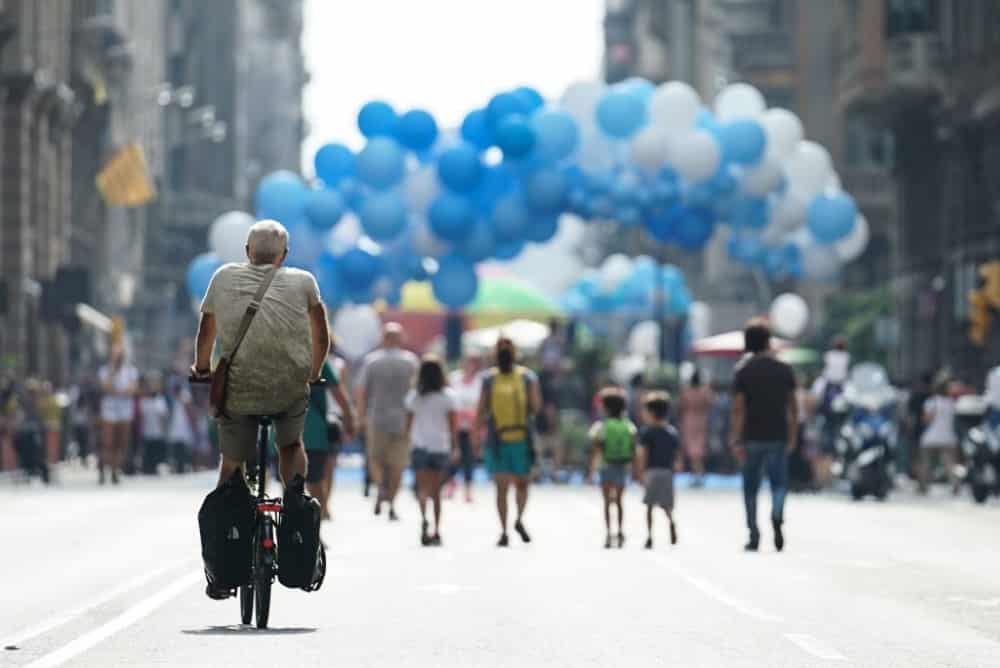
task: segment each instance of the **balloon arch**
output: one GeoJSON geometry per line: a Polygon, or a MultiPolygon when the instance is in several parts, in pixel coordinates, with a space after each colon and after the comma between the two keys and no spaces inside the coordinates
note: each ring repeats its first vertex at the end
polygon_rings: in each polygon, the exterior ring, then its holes
{"type": "Polygon", "coordinates": [[[210,251],[197,257],[188,268],[188,289],[193,299],[201,299],[212,275],[224,262],[241,261],[248,227],[257,219],[277,219],[291,232],[288,264],[314,272],[325,301],[332,306],[381,300],[398,304],[404,282],[430,279],[436,300],[452,309],[468,305],[478,293],[477,262],[515,259],[528,244],[550,241],[567,215],[587,221],[611,220],[625,227],[643,227],[653,239],[693,253],[702,249],[723,224],[731,229],[727,250],[735,261],[763,270],[771,279],[797,278],[828,280],[865,250],[869,229],[850,195],[842,191],[827,149],[804,138],[802,124],[793,112],[767,106],[759,90],[742,82],[721,90],[710,110],[691,86],[677,80],[657,86],[638,78],[611,86],[598,82],[576,82],[557,100],[548,101],[528,86],[496,94],[483,108],[470,111],[458,130],[441,132],[433,116],[419,109],[399,113],[383,101],[367,102],[358,115],[358,126],[368,142],[357,154],[338,142],[323,145],[314,156],[316,179],[312,184],[284,170],[264,176],[255,194],[255,214],[229,211],[211,224],[210,251]]]}

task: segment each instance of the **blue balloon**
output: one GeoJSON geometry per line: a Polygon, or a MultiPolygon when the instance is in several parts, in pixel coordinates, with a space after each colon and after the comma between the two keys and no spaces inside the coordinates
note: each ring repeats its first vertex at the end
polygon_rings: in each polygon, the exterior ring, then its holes
{"type": "Polygon", "coordinates": [[[212,278],[217,270],[224,265],[215,253],[204,253],[197,256],[190,262],[186,274],[186,286],[191,299],[200,301],[204,298],[212,278]]]}
{"type": "Polygon", "coordinates": [[[858,214],[856,203],[852,197],[844,193],[822,194],[815,197],[809,205],[807,220],[808,228],[812,236],[819,242],[823,244],[832,244],[847,237],[851,232],[858,214]]]}
{"type": "Polygon", "coordinates": [[[703,108],[698,113],[695,124],[696,128],[705,130],[712,134],[721,144],[722,132],[722,127],[715,118],[710,110],[703,108]]]}
{"type": "Polygon", "coordinates": [[[546,160],[559,161],[569,157],[576,149],[579,143],[580,135],[576,122],[571,115],[564,111],[552,109],[544,109],[535,114],[531,120],[536,138],[536,149],[539,156],[546,160]]]}
{"type": "Polygon", "coordinates": [[[399,237],[406,227],[407,223],[407,212],[405,203],[399,195],[390,191],[371,195],[365,202],[361,209],[360,216],[360,221],[363,231],[372,239],[378,242],[390,241],[399,237]]]}
{"type": "Polygon", "coordinates": [[[473,208],[466,198],[447,192],[442,192],[431,204],[428,214],[428,221],[430,228],[434,235],[443,240],[451,242],[460,242],[468,236],[475,224],[475,213],[473,208]]]}
{"type": "Polygon", "coordinates": [[[432,288],[436,300],[445,306],[456,309],[464,307],[474,300],[478,291],[478,278],[475,272],[475,267],[468,259],[455,255],[450,255],[440,259],[438,270],[432,279],[432,288]]]}
{"type": "Polygon", "coordinates": [[[284,223],[298,219],[303,216],[307,199],[309,195],[309,189],[299,176],[289,171],[277,171],[268,175],[261,180],[257,188],[255,198],[255,206],[258,219],[274,219],[284,223]]]}
{"type": "Polygon", "coordinates": [[[466,115],[462,123],[460,131],[462,139],[475,147],[481,151],[491,147],[494,143],[493,133],[488,121],[488,116],[486,110],[475,110],[466,115]]]}
{"type": "Polygon", "coordinates": [[[758,163],[764,156],[766,145],[766,136],[761,124],[753,120],[746,119],[735,121],[722,126],[720,141],[724,159],[739,165],[750,165],[758,163]]]}
{"type": "Polygon", "coordinates": [[[702,249],[711,237],[714,231],[714,217],[711,211],[703,208],[692,208],[684,210],[678,217],[674,234],[674,240],[677,245],[686,250],[696,251],[702,249]]]}
{"type": "Polygon", "coordinates": [[[491,213],[497,200],[503,195],[511,192],[517,186],[517,176],[513,169],[508,165],[501,164],[496,166],[484,168],[482,181],[472,195],[473,200],[480,212],[486,215],[491,213]]]}
{"type": "Polygon", "coordinates": [[[769,205],[767,199],[752,197],[743,197],[735,200],[729,216],[731,224],[737,227],[757,230],[765,228],[769,221],[769,205]]]}
{"type": "Polygon", "coordinates": [[[310,271],[323,250],[322,238],[321,233],[316,231],[305,218],[290,221],[285,224],[289,237],[288,253],[286,262],[289,266],[310,271]]]}
{"type": "Polygon", "coordinates": [[[647,115],[646,106],[641,99],[627,92],[617,91],[613,89],[603,95],[596,108],[596,118],[598,126],[608,136],[615,139],[627,139],[636,133],[647,122],[647,115]]]}
{"type": "Polygon", "coordinates": [[[344,198],[338,191],[324,188],[312,190],[308,193],[304,211],[306,218],[311,225],[318,230],[328,230],[337,224],[345,211],[346,205],[344,198]]]}
{"type": "Polygon", "coordinates": [[[524,115],[528,114],[530,110],[523,100],[517,94],[504,92],[496,95],[491,99],[486,108],[486,117],[489,128],[495,131],[499,128],[501,122],[509,116],[514,115],[524,115]]]}
{"type": "Polygon", "coordinates": [[[527,156],[532,150],[536,143],[534,131],[525,117],[521,115],[508,115],[496,125],[495,136],[497,145],[503,152],[505,157],[520,158],[527,156]]]}
{"type": "Polygon", "coordinates": [[[438,135],[438,126],[432,115],[426,111],[418,109],[406,112],[399,119],[396,133],[396,137],[403,146],[417,152],[426,151],[434,145],[438,135]]]}
{"type": "Polygon", "coordinates": [[[352,177],[345,177],[338,185],[338,189],[347,207],[352,211],[359,212],[365,200],[366,194],[365,189],[359,181],[352,177]]]}
{"type": "Polygon", "coordinates": [[[516,192],[502,197],[497,201],[492,214],[491,220],[496,237],[501,243],[519,241],[524,239],[529,222],[528,212],[521,197],[516,192]]]}
{"type": "Polygon", "coordinates": [[[483,167],[478,153],[471,145],[463,143],[445,150],[438,158],[438,175],[441,182],[446,188],[458,193],[468,193],[474,190],[479,184],[483,175],[483,167]]]}
{"type": "Polygon", "coordinates": [[[615,214],[615,202],[610,196],[602,195],[592,199],[590,203],[590,209],[593,217],[599,219],[611,219],[615,214]]]}
{"type": "Polygon", "coordinates": [[[353,247],[338,258],[337,265],[342,282],[347,292],[354,296],[369,289],[378,277],[382,268],[381,258],[359,247],[353,247]]]}
{"type": "Polygon", "coordinates": [[[642,211],[638,206],[632,205],[619,207],[615,217],[620,224],[628,227],[638,225],[642,222],[642,211]]]}
{"type": "Polygon", "coordinates": [[[526,86],[522,86],[511,92],[519,99],[529,113],[542,107],[545,102],[543,97],[536,89],[526,86]]]}
{"type": "Polygon", "coordinates": [[[655,85],[646,79],[639,77],[631,77],[615,85],[615,88],[637,98],[647,105],[650,101],[656,89],[655,85]]]}
{"type": "Polygon", "coordinates": [[[473,262],[483,262],[493,256],[496,250],[496,240],[493,230],[487,221],[479,218],[474,224],[465,239],[459,244],[458,249],[461,254],[473,262]]]}
{"type": "Polygon", "coordinates": [[[539,170],[527,178],[524,189],[525,199],[529,207],[536,211],[546,213],[555,213],[563,207],[567,194],[567,183],[561,172],[556,169],[551,168],[539,170]]]}
{"type": "Polygon", "coordinates": [[[766,261],[767,249],[762,242],[760,238],[755,235],[747,234],[732,236],[728,243],[728,252],[731,257],[747,265],[752,266],[764,265],[766,261]]]}
{"type": "Polygon", "coordinates": [[[345,298],[345,289],[339,271],[337,258],[324,252],[317,261],[313,272],[320,291],[321,297],[328,308],[336,308],[345,298]]]}
{"type": "Polygon", "coordinates": [[[545,243],[553,239],[556,235],[558,231],[558,217],[553,215],[536,218],[531,220],[525,232],[526,240],[536,243],[545,243]]]}
{"type": "Polygon", "coordinates": [[[399,121],[398,117],[391,105],[381,101],[372,101],[365,104],[359,112],[357,119],[358,128],[366,138],[381,137],[391,137],[395,135],[399,121]]]}
{"type": "Polygon", "coordinates": [[[385,137],[375,137],[369,141],[365,147],[358,155],[356,159],[356,171],[360,181],[376,189],[387,189],[399,184],[404,176],[405,166],[405,157],[403,151],[395,140],[385,137]]]}
{"type": "Polygon", "coordinates": [[[681,288],[670,292],[670,296],[668,304],[668,309],[671,315],[684,315],[689,311],[692,301],[691,295],[686,288],[681,288]]]}
{"type": "Polygon", "coordinates": [[[497,245],[494,256],[495,259],[501,261],[510,261],[519,256],[524,249],[526,243],[522,240],[516,240],[514,241],[506,241],[497,245]]]}
{"type": "Polygon", "coordinates": [[[314,165],[317,177],[328,186],[332,187],[339,183],[343,178],[350,176],[354,173],[355,156],[351,150],[342,144],[332,143],[323,146],[318,150],[314,158],[314,165]]]}
{"type": "Polygon", "coordinates": [[[647,219],[646,226],[649,233],[654,239],[662,243],[674,243],[676,238],[675,234],[678,223],[678,213],[684,210],[677,206],[675,206],[665,209],[659,209],[647,219]]]}

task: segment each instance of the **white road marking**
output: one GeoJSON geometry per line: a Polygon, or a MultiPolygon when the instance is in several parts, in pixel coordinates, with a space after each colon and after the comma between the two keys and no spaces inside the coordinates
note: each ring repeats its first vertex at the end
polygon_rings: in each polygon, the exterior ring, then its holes
{"type": "Polygon", "coordinates": [[[778,615],[762,610],[731,596],[706,580],[689,572],[677,564],[663,557],[656,557],[656,561],[682,579],[686,581],[707,596],[750,617],[762,622],[780,622],[784,619],[778,615]]]}
{"type": "Polygon", "coordinates": [[[0,647],[22,644],[26,641],[44,634],[77,618],[133,590],[143,586],[166,573],[191,563],[189,560],[181,560],[131,579],[97,597],[88,603],[74,609],[56,614],[41,622],[32,626],[23,628],[0,640],[0,647]]]}
{"type": "Polygon", "coordinates": [[[814,637],[807,634],[788,633],[784,637],[804,651],[817,658],[832,661],[846,661],[848,658],[836,650],[824,644],[819,640],[814,637]]]}
{"type": "Polygon", "coordinates": [[[951,602],[966,603],[972,606],[984,608],[993,608],[1000,607],[1000,598],[975,599],[963,596],[952,596],[947,599],[951,602]]]}
{"type": "Polygon", "coordinates": [[[172,599],[204,578],[203,573],[191,573],[135,605],[96,629],[82,635],[66,645],[29,664],[26,668],[51,668],[58,666],[88,650],[147,616],[172,599]]]}

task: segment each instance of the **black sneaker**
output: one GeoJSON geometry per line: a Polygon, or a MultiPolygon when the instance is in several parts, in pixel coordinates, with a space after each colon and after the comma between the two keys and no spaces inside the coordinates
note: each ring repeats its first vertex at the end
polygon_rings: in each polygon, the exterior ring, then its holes
{"type": "Polygon", "coordinates": [[[625,541],[625,537],[623,533],[619,532],[618,536],[617,537],[617,547],[620,549],[624,547],[625,541]]]}
{"type": "Polygon", "coordinates": [[[497,547],[509,547],[509,541],[508,534],[503,533],[499,539],[497,543],[497,547]]]}
{"type": "Polygon", "coordinates": [[[749,539],[747,543],[744,547],[744,550],[748,552],[756,552],[759,547],[759,533],[753,532],[755,533],[751,533],[749,539]]]}
{"type": "Polygon", "coordinates": [[[214,588],[210,583],[206,585],[206,590],[205,592],[208,597],[214,600],[224,600],[230,598],[234,595],[232,590],[226,589],[220,589],[214,588]]]}
{"type": "Polygon", "coordinates": [[[519,519],[514,526],[515,530],[519,535],[521,539],[524,543],[531,543],[531,538],[521,521],[519,519]]]}
{"type": "Polygon", "coordinates": [[[381,503],[382,503],[381,499],[380,499],[376,501],[374,508],[374,515],[378,516],[379,515],[381,514],[381,503]]]}
{"type": "Polygon", "coordinates": [[[670,536],[671,544],[676,546],[678,538],[675,525],[672,521],[670,524],[670,536]]]}
{"type": "Polygon", "coordinates": [[[644,549],[649,550],[653,549],[653,541],[652,537],[648,537],[644,545],[644,549]]]}
{"type": "Polygon", "coordinates": [[[774,534],[774,544],[777,551],[779,552],[783,551],[784,543],[784,539],[782,529],[782,522],[773,522],[774,534]]]}
{"type": "Polygon", "coordinates": [[[429,523],[425,520],[423,520],[421,528],[421,536],[420,540],[422,546],[427,546],[431,544],[431,538],[428,533],[429,523]]]}
{"type": "Polygon", "coordinates": [[[611,549],[612,547],[612,538],[610,534],[606,537],[606,541],[603,548],[607,549],[611,549]]]}
{"type": "Polygon", "coordinates": [[[389,521],[396,522],[400,519],[395,510],[391,505],[390,507],[388,517],[389,521]]]}

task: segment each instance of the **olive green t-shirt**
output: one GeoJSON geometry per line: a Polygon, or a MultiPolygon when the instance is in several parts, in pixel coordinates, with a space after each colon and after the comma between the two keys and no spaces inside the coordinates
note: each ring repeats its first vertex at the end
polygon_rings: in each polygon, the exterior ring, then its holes
{"type": "MultiPolygon", "coordinates": [[[[313,275],[303,270],[280,267],[262,301],[261,308],[255,316],[235,357],[231,362],[227,406],[229,412],[241,415],[265,415],[281,412],[306,395],[312,362],[312,348],[309,309],[321,302],[318,287],[313,275]]],[[[270,265],[231,264],[221,267],[213,277],[201,306],[202,313],[215,315],[217,330],[216,345],[221,354],[229,354],[245,312],[266,273],[275,269],[270,265]]]]}

